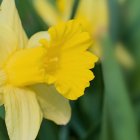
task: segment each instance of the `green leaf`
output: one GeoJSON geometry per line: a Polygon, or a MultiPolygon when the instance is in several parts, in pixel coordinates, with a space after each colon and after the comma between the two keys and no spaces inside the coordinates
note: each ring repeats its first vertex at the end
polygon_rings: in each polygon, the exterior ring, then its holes
{"type": "Polygon", "coordinates": [[[9,140],[9,137],[8,136],[6,127],[5,122],[1,117],[0,119],[0,140],[9,140]]]}
{"type": "MultiPolygon", "coordinates": [[[[113,44],[108,36],[107,36],[103,38],[102,44],[103,50],[103,54],[102,63],[103,71],[105,86],[105,98],[104,107],[103,122],[103,126],[104,126],[108,118],[109,119],[111,123],[111,128],[113,132],[114,136],[114,140],[139,140],[138,135],[138,131],[134,114],[134,111],[131,104],[129,94],[127,90],[126,86],[124,82],[122,74],[119,66],[114,55],[114,48],[113,44]]],[[[107,134],[103,132],[108,128],[103,127],[102,130],[102,140],[104,140],[104,135],[107,134]]]]}
{"type": "Polygon", "coordinates": [[[0,118],[4,119],[5,117],[5,111],[4,106],[0,106],[0,118]]]}
{"type": "Polygon", "coordinates": [[[57,140],[58,136],[58,126],[56,125],[52,122],[44,119],[41,126],[38,136],[37,135],[37,140],[57,140]]]}
{"type": "Polygon", "coordinates": [[[16,4],[21,20],[24,28],[26,32],[29,37],[33,35],[33,34],[42,30],[47,30],[48,27],[37,14],[33,7],[32,2],[31,0],[26,0],[22,1],[20,0],[16,0],[16,4]]]}

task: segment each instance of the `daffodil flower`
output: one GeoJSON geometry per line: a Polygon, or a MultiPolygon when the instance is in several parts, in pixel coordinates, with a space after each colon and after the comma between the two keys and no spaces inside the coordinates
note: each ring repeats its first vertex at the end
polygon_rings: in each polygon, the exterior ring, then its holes
{"type": "Polygon", "coordinates": [[[58,124],[65,124],[69,121],[71,114],[71,109],[69,103],[67,99],[74,100],[83,95],[85,88],[90,85],[89,81],[93,79],[94,76],[90,69],[94,67],[94,65],[98,58],[86,50],[91,46],[92,42],[91,36],[86,32],[83,29],[78,21],[72,20],[65,23],[64,22],[52,27],[47,31],[38,33],[34,35],[29,39],[27,37],[23,29],[16,9],[14,0],[3,0],[1,7],[0,16],[0,88],[0,105],[4,104],[6,115],[5,119],[8,132],[10,140],[34,140],[38,132],[43,117],[51,120],[58,124]]]}
{"type": "Polygon", "coordinates": [[[84,31],[80,23],[76,20],[69,20],[71,21],[59,23],[55,26],[51,27],[48,31],[49,32],[42,32],[38,33],[32,37],[28,44],[33,47],[40,45],[37,43],[39,43],[45,47],[47,51],[47,54],[45,60],[46,60],[45,67],[46,74],[45,81],[47,84],[54,84],[58,92],[66,98],[71,100],[75,100],[79,97],[83,95],[84,93],[85,88],[89,86],[90,85],[89,81],[91,81],[94,77],[94,76],[91,70],[94,66],[95,62],[97,62],[98,58],[87,50],[92,44],[92,40],[90,35],[88,32],[84,31]],[[32,40],[39,40],[39,42],[36,42],[32,40]],[[30,41],[35,43],[30,43],[30,41]]]}
{"type": "Polygon", "coordinates": [[[14,0],[3,0],[1,5],[0,18],[0,105],[4,104],[6,114],[5,115],[5,119],[8,132],[10,140],[34,140],[38,132],[43,117],[52,120],[58,124],[66,124],[69,120],[71,115],[71,111],[68,100],[59,94],[52,85],[48,87],[47,85],[37,85],[35,90],[31,89],[30,86],[39,83],[45,83],[45,69],[44,64],[46,53],[46,49],[42,46],[37,46],[33,48],[29,45],[35,43],[27,38],[23,29],[16,9],[14,0]],[[41,89],[37,89],[41,87],[41,89]]]}

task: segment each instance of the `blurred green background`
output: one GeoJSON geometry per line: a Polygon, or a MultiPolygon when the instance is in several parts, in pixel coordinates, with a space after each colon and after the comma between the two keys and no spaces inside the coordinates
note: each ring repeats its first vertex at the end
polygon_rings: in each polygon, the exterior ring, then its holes
{"type": "MultiPolygon", "coordinates": [[[[140,0],[108,0],[109,11],[110,21],[110,33],[104,37],[101,41],[103,52],[104,59],[99,63],[98,63],[94,69],[94,71],[96,78],[91,82],[91,86],[85,90],[85,95],[76,101],[71,101],[72,113],[72,117],[70,122],[65,126],[59,126],[48,120],[43,120],[39,133],[36,140],[140,140],[140,62],[140,0]],[[123,66],[119,65],[113,53],[118,42],[121,42],[127,49],[133,58],[135,62],[135,67],[132,69],[124,68],[123,66]]],[[[48,27],[38,15],[34,8],[31,0],[16,0],[16,4],[25,30],[29,37],[38,31],[47,30],[48,27]]],[[[4,116],[4,109],[5,108],[1,107],[0,112],[0,140],[9,140],[3,118],[4,116]]],[[[76,11],[76,7],[72,10],[76,11]]],[[[75,4],[79,4],[76,1],[75,4]]],[[[54,0],[50,0],[53,2],[54,0]]]]}

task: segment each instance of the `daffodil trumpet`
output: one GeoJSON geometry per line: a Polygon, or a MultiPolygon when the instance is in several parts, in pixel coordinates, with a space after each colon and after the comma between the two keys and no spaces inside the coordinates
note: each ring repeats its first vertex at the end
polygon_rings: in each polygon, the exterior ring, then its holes
{"type": "Polygon", "coordinates": [[[92,44],[92,39],[88,32],[84,31],[80,23],[76,20],[72,20],[67,22],[63,22],[51,27],[48,31],[40,32],[34,35],[29,39],[27,37],[24,31],[19,17],[16,8],[14,0],[3,0],[1,5],[0,18],[0,88],[0,105],[4,104],[6,114],[5,115],[5,119],[8,132],[10,140],[34,140],[36,137],[40,127],[41,122],[43,117],[47,119],[51,120],[58,124],[66,124],[70,119],[71,114],[71,110],[68,99],[73,100],[77,99],[84,94],[84,89],[90,85],[89,81],[90,82],[94,77],[94,75],[90,69],[94,67],[95,63],[98,59],[96,56],[87,51],[92,44]]]}

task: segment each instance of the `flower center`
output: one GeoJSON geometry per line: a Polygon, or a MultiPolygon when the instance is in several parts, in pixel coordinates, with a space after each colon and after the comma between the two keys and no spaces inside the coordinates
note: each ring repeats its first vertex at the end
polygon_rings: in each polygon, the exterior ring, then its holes
{"type": "Polygon", "coordinates": [[[58,62],[59,58],[54,56],[55,57],[49,58],[48,57],[45,64],[47,65],[45,65],[46,71],[50,73],[54,73],[55,71],[58,67],[58,62]]]}
{"type": "Polygon", "coordinates": [[[60,61],[59,55],[59,51],[58,47],[54,46],[51,45],[46,39],[42,39],[41,41],[40,39],[40,43],[47,49],[47,52],[45,62],[45,69],[48,74],[54,74],[58,68],[59,64],[59,59],[60,61]]]}
{"type": "Polygon", "coordinates": [[[60,58],[60,47],[58,47],[57,43],[56,45],[52,44],[52,43],[49,39],[49,41],[45,39],[41,39],[40,42],[44,48],[46,48],[47,51],[46,54],[44,66],[45,66],[46,78],[45,76],[46,81],[48,84],[52,84],[55,80],[55,75],[58,70],[60,65],[59,66],[60,58]]]}

